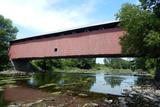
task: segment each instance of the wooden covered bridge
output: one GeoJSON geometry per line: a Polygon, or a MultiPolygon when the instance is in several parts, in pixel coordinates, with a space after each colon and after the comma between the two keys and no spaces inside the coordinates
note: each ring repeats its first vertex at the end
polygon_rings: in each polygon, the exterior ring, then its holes
{"type": "Polygon", "coordinates": [[[95,25],[88,26],[74,29],[47,34],[21,39],[15,40],[10,42],[10,46],[8,56],[9,54],[10,61],[11,59],[14,64],[16,69],[19,70],[28,70],[29,68],[28,61],[34,59],[42,58],[67,57],[115,57],[126,56],[121,53],[121,46],[119,43],[120,39],[123,35],[124,31],[118,26],[119,22],[113,22],[111,23],[106,23],[95,25]]]}

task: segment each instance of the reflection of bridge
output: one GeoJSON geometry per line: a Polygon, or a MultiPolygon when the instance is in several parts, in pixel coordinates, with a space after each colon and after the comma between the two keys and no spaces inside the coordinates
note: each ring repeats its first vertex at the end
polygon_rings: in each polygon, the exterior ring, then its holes
{"type": "Polygon", "coordinates": [[[121,53],[121,47],[119,43],[119,39],[123,34],[124,32],[118,25],[119,22],[114,22],[110,23],[107,23],[96,25],[89,26],[75,29],[64,31],[48,34],[33,37],[11,41],[10,45],[9,54],[10,59],[14,62],[16,68],[22,70],[28,66],[30,65],[27,65],[28,59],[46,58],[53,57],[83,57],[85,56],[90,57],[95,56],[93,57],[99,56],[97,57],[106,56],[123,56],[121,53]],[[20,66],[24,65],[23,66],[23,67],[20,66]]]}

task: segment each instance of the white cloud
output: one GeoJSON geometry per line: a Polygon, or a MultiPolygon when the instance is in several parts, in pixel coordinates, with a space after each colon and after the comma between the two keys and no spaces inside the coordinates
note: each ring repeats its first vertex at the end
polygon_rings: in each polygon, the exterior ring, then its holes
{"type": "Polygon", "coordinates": [[[54,9],[54,6],[58,3],[63,1],[61,0],[51,0],[53,1],[47,0],[0,0],[0,14],[1,14],[10,19],[16,24],[24,28],[33,29],[31,30],[36,31],[40,33],[52,32],[60,29],[64,29],[72,27],[77,26],[83,25],[89,23],[88,14],[90,14],[94,8],[94,7],[96,4],[97,0],[88,0],[80,5],[73,9],[68,9],[60,10],[54,9]]]}

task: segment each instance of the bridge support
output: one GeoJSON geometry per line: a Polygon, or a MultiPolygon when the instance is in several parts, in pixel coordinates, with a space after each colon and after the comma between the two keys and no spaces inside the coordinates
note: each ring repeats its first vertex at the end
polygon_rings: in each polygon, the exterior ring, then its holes
{"type": "Polygon", "coordinates": [[[29,72],[33,72],[34,70],[34,69],[30,62],[29,61],[31,60],[23,59],[16,59],[18,60],[13,60],[11,61],[15,69],[15,70],[29,72]]]}
{"type": "Polygon", "coordinates": [[[155,78],[154,82],[154,86],[159,89],[160,85],[160,58],[157,58],[156,67],[155,77],[154,80],[155,78]]]}
{"type": "Polygon", "coordinates": [[[157,58],[156,67],[155,79],[159,81],[160,81],[160,58],[157,58]]]}

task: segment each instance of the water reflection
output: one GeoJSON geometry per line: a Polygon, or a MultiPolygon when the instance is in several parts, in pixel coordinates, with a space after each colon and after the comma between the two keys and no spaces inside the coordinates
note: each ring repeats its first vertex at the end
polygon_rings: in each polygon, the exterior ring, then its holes
{"type": "Polygon", "coordinates": [[[112,87],[110,88],[114,88],[116,86],[120,86],[121,82],[126,78],[119,76],[113,76],[107,77],[109,76],[105,76],[104,78],[107,84],[108,84],[112,87]]]}
{"type": "Polygon", "coordinates": [[[59,91],[64,92],[71,91],[77,94],[85,92],[93,92],[100,93],[117,95],[121,95],[124,89],[128,89],[132,87],[130,86],[141,85],[146,85],[151,84],[152,79],[150,77],[138,76],[132,76],[112,75],[106,75],[102,73],[97,74],[93,74],[65,73],[58,73],[50,72],[47,72],[43,73],[34,73],[29,79],[24,76],[20,77],[12,76],[8,76],[0,75],[0,87],[3,88],[4,88],[4,90],[0,91],[0,107],[6,106],[5,105],[9,102],[5,102],[4,97],[4,93],[5,88],[4,87],[9,84],[12,84],[22,86],[24,85],[28,87],[39,88],[46,91],[55,92],[59,91]]]}
{"type": "MultiPolygon", "coordinates": [[[[49,72],[47,73],[36,73],[31,77],[30,82],[29,82],[31,86],[42,87],[46,84],[54,84],[44,88],[45,89],[49,91],[61,91],[70,90],[79,92],[80,91],[90,92],[103,93],[107,93],[116,95],[120,95],[122,94],[124,89],[130,89],[131,87],[132,86],[137,85],[141,85],[144,83],[145,83],[141,77],[138,78],[137,76],[130,76],[112,75],[106,75],[102,73],[98,74],[82,74],[58,73],[49,72]]],[[[146,77],[145,80],[146,82],[146,77]]]]}
{"type": "Polygon", "coordinates": [[[121,95],[124,89],[128,89],[132,86],[133,86],[135,82],[137,79],[137,77],[132,76],[128,76],[112,75],[97,74],[95,75],[96,77],[96,81],[93,85],[90,91],[94,92],[105,93],[113,94],[117,95],[121,95]]]}
{"type": "Polygon", "coordinates": [[[49,91],[57,91],[55,90],[60,91],[68,90],[77,91],[89,91],[92,85],[95,81],[95,77],[93,76],[86,75],[80,74],[81,75],[77,74],[73,74],[61,73],[53,73],[50,72],[46,73],[35,73],[31,78],[29,81],[29,85],[39,87],[43,87],[43,85],[48,84],[54,84],[52,85],[44,88],[49,91]]]}

